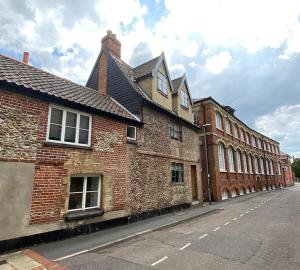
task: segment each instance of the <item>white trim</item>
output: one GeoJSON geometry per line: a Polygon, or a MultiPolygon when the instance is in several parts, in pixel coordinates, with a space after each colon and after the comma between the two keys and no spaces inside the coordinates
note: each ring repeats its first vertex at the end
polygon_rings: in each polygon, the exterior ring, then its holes
{"type": "Polygon", "coordinates": [[[126,128],[126,132],[127,140],[136,141],[137,137],[137,128],[135,126],[127,125],[126,128]],[[128,137],[128,127],[134,128],[134,132],[135,130],[134,134],[134,138],[132,138],[128,137]]]}
{"type": "Polygon", "coordinates": [[[116,104],[117,102],[117,106],[118,105],[124,110],[138,121],[140,122],[141,121],[137,116],[132,113],[126,108],[116,100],[112,97],[110,97],[116,104]]]}

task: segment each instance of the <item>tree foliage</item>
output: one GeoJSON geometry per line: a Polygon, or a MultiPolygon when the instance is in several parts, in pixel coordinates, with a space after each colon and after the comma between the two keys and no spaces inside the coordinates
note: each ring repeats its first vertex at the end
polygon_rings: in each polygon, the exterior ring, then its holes
{"type": "Polygon", "coordinates": [[[292,164],[292,169],[296,177],[300,177],[300,158],[296,158],[292,164]]]}

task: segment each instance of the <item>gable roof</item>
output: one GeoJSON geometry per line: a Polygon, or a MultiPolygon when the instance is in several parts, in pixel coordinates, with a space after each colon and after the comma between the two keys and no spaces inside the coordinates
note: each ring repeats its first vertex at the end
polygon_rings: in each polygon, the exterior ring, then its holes
{"type": "Polygon", "coordinates": [[[111,97],[107,95],[101,95],[99,92],[66,79],[57,76],[42,70],[23,63],[0,54],[0,83],[3,83],[16,86],[20,86],[28,90],[21,93],[26,94],[31,94],[30,91],[34,92],[35,97],[47,96],[53,98],[58,101],[65,101],[74,104],[80,105],[84,107],[93,109],[99,112],[120,117],[131,121],[140,122],[137,117],[132,114],[126,109],[111,97]]]}
{"type": "Polygon", "coordinates": [[[191,105],[192,103],[193,105],[193,101],[190,94],[189,87],[187,81],[186,76],[187,75],[183,74],[184,75],[176,79],[172,80],[172,85],[173,83],[174,90],[172,94],[177,95],[178,95],[179,90],[180,90],[185,82],[187,89],[187,93],[189,97],[191,105]]]}
{"type": "Polygon", "coordinates": [[[156,66],[159,60],[160,60],[160,56],[158,56],[154,58],[132,69],[134,78],[135,79],[137,80],[145,77],[151,75],[153,70],[156,66]]]}

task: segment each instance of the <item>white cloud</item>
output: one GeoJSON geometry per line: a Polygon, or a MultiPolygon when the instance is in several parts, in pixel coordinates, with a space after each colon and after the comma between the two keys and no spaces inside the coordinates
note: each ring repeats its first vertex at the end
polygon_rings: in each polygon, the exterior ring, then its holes
{"type": "Polygon", "coordinates": [[[183,48],[182,53],[183,55],[191,58],[196,56],[198,51],[198,44],[194,41],[192,41],[183,48]]]}
{"type": "Polygon", "coordinates": [[[206,60],[205,66],[211,73],[215,74],[219,74],[223,72],[228,66],[232,58],[229,52],[225,51],[223,51],[218,54],[213,56],[210,58],[206,60]]]}
{"type": "Polygon", "coordinates": [[[262,133],[274,139],[279,141],[281,145],[281,149],[286,152],[290,154],[295,156],[300,157],[300,104],[296,104],[298,105],[282,106],[271,113],[258,117],[255,121],[255,128],[262,133]]]}

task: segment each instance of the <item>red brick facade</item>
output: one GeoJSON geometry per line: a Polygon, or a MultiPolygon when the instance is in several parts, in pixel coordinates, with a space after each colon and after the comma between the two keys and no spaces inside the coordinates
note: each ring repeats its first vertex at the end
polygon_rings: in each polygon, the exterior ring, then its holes
{"type": "Polygon", "coordinates": [[[291,164],[291,158],[289,155],[282,152],[281,151],[281,156],[280,154],[282,169],[284,185],[286,186],[290,186],[294,184],[294,179],[291,164]]]}
{"type": "Polygon", "coordinates": [[[240,195],[254,191],[277,187],[283,182],[283,178],[278,168],[280,162],[279,147],[278,143],[252,130],[235,117],[229,110],[209,98],[198,102],[193,105],[193,111],[198,117],[198,123],[202,130],[200,135],[201,145],[203,192],[206,200],[208,196],[206,163],[205,154],[204,133],[203,124],[210,124],[206,129],[209,171],[210,176],[213,200],[217,201],[222,200],[222,193],[226,197],[225,191],[229,197],[240,195]],[[219,153],[218,146],[220,143],[224,153],[224,169],[222,170],[219,165],[219,153]],[[261,147],[251,145],[251,135],[261,142],[261,147]],[[221,128],[216,128],[216,115],[219,112],[221,116],[221,128]],[[229,150],[233,153],[233,172],[230,171],[229,150]],[[264,150],[264,141],[271,146],[269,150],[264,150]],[[225,122],[228,118],[230,124],[227,133],[225,122]],[[237,157],[239,151],[240,159],[240,164],[238,166],[237,157]],[[241,131],[244,135],[244,140],[241,139],[241,131]],[[249,143],[246,142],[246,138],[249,134],[249,143]],[[251,161],[252,173],[250,173],[250,159],[251,161]],[[242,159],[245,154],[246,164],[242,159]],[[257,158],[257,166],[253,160],[257,158]],[[233,130],[236,124],[236,131],[233,130]],[[268,175],[266,167],[268,167],[268,175]],[[262,158],[262,163],[259,162],[262,158]],[[271,165],[273,168],[271,172],[271,165]]]}

